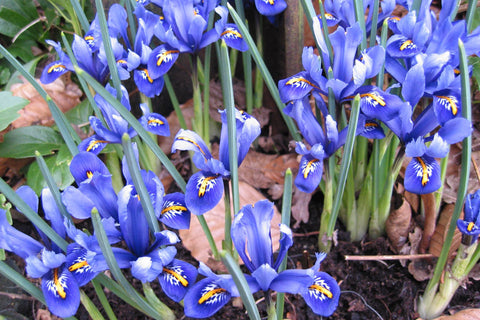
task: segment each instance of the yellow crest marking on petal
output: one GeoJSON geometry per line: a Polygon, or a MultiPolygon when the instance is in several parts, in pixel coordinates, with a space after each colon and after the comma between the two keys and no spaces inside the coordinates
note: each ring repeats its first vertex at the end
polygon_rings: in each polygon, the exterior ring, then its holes
{"type": "Polygon", "coordinates": [[[65,292],[63,287],[59,280],[58,273],[58,268],[55,268],[53,272],[53,279],[55,287],[59,296],[63,299],[67,298],[66,297],[66,292],[65,292]]]}
{"type": "Polygon", "coordinates": [[[93,177],[93,175],[92,170],[91,172],[90,170],[86,172],[87,176],[88,179],[89,177],[89,179],[93,177]]]}
{"type": "Polygon", "coordinates": [[[411,40],[406,40],[405,43],[404,41],[400,47],[400,51],[403,51],[404,50],[413,43],[411,40]]]}
{"type": "Polygon", "coordinates": [[[202,149],[198,143],[191,139],[186,137],[180,137],[176,138],[179,140],[183,140],[191,143],[195,145],[204,156],[206,156],[205,152],[202,149]]]}
{"type": "Polygon", "coordinates": [[[378,127],[378,124],[374,122],[366,122],[365,125],[365,127],[378,127]]]}
{"type": "Polygon", "coordinates": [[[312,172],[313,166],[314,163],[320,161],[317,159],[311,159],[307,164],[304,171],[304,179],[307,179],[308,175],[312,172]]]}
{"type": "Polygon", "coordinates": [[[160,66],[166,59],[170,54],[179,53],[179,50],[171,50],[167,51],[161,52],[161,54],[159,58],[157,60],[157,66],[160,66]]]}
{"type": "Polygon", "coordinates": [[[153,79],[150,77],[147,69],[143,69],[141,70],[144,74],[146,79],[151,83],[153,83],[153,79]]]}
{"type": "Polygon", "coordinates": [[[77,270],[84,267],[88,266],[88,262],[86,261],[83,261],[76,263],[70,266],[68,269],[70,272],[77,270]]]}
{"type": "Polygon", "coordinates": [[[223,32],[222,32],[220,36],[222,37],[223,36],[227,34],[229,34],[233,35],[238,38],[242,38],[242,36],[238,31],[230,29],[228,29],[223,32]]]}
{"type": "Polygon", "coordinates": [[[199,304],[203,304],[205,302],[209,299],[216,294],[223,293],[221,292],[226,292],[226,290],[222,288],[218,288],[211,290],[206,293],[203,295],[201,297],[198,301],[199,304]]]}
{"type": "Polygon", "coordinates": [[[316,290],[320,292],[329,298],[333,298],[333,294],[327,289],[317,284],[314,284],[310,286],[309,289],[316,290]]]}
{"type": "Polygon", "coordinates": [[[147,123],[149,125],[155,124],[156,125],[163,125],[164,123],[164,122],[158,119],[152,118],[154,119],[149,119],[147,123]]]}
{"type": "Polygon", "coordinates": [[[102,143],[108,143],[108,141],[102,140],[94,140],[90,142],[86,150],[88,152],[95,148],[97,144],[102,143]]]}
{"type": "Polygon", "coordinates": [[[372,93],[367,93],[359,95],[362,98],[367,97],[372,99],[376,101],[376,102],[382,106],[385,106],[386,104],[383,98],[382,97],[372,93]]]}
{"type": "Polygon", "coordinates": [[[163,267],[163,272],[167,273],[171,275],[176,279],[185,287],[187,287],[189,283],[188,282],[185,278],[178,273],[170,269],[164,268],[163,267]]]}
{"type": "Polygon", "coordinates": [[[118,61],[117,59],[117,63],[122,64],[126,64],[127,62],[127,61],[123,59],[119,59],[118,61]]]}
{"type": "Polygon", "coordinates": [[[451,111],[454,116],[458,113],[458,108],[455,100],[448,96],[437,96],[437,98],[446,100],[449,104],[451,108],[451,111]]]}
{"type": "Polygon", "coordinates": [[[425,163],[422,158],[418,157],[417,156],[417,160],[420,164],[422,168],[422,186],[425,186],[428,182],[429,180],[428,169],[425,163]]]}
{"type": "Polygon", "coordinates": [[[208,185],[210,181],[215,179],[217,177],[213,176],[208,177],[204,178],[202,182],[201,183],[200,187],[198,191],[198,195],[199,197],[203,197],[204,196],[208,185]]]}
{"type": "Polygon", "coordinates": [[[276,1],[272,0],[268,0],[268,2],[270,5],[274,5],[274,2],[276,1]]]}
{"type": "Polygon", "coordinates": [[[161,212],[162,215],[169,211],[177,210],[180,211],[186,211],[188,210],[185,206],[177,205],[173,205],[175,206],[170,206],[163,209],[161,212]]]}
{"type": "Polygon", "coordinates": [[[467,227],[467,231],[471,232],[475,224],[474,222],[470,222],[467,227]]]}
{"type": "Polygon", "coordinates": [[[94,37],[90,35],[89,36],[85,36],[84,39],[84,40],[89,41],[93,41],[94,39],[94,37]]]}
{"type": "Polygon", "coordinates": [[[55,69],[66,69],[66,66],[62,64],[55,64],[51,66],[47,71],[49,73],[51,73],[58,70],[55,69]]]}
{"type": "Polygon", "coordinates": [[[302,82],[307,84],[317,89],[319,89],[318,87],[306,79],[302,77],[294,77],[292,78],[286,82],[286,85],[293,85],[297,83],[301,83],[302,82]]]}

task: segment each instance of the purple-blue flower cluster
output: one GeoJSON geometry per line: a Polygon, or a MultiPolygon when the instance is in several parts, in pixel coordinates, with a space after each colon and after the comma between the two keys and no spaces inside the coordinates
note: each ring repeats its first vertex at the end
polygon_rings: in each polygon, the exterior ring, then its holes
{"type": "MultiPolygon", "coordinates": [[[[362,31],[355,17],[353,0],[324,1],[328,26],[337,26],[335,31],[328,35],[333,57],[329,55],[325,40],[320,32],[316,36],[319,41],[321,58],[314,54],[312,48],[305,48],[302,57],[304,71],[280,81],[278,85],[282,101],[288,103],[285,112],[296,120],[299,129],[310,148],[306,147],[303,142],[298,142],[296,151],[303,156],[295,183],[302,191],[313,192],[320,181],[323,169],[321,162],[344,144],[344,129],[338,133],[337,124],[329,113],[325,102],[330,92],[334,97],[337,105],[353,100],[356,95],[360,96],[360,115],[357,133],[368,138],[379,139],[384,138],[384,127],[390,129],[400,140],[407,156],[412,158],[406,169],[404,183],[406,190],[419,194],[432,193],[441,187],[440,167],[436,159],[447,156],[450,145],[460,141],[471,133],[471,123],[461,116],[461,88],[460,83],[458,41],[463,41],[467,55],[476,54],[480,49],[479,42],[480,28],[468,33],[465,21],[451,22],[450,18],[454,5],[444,6],[438,19],[430,9],[430,1],[422,1],[419,12],[411,11],[402,18],[389,16],[395,6],[395,1],[384,1],[378,19],[379,26],[386,18],[392,34],[388,39],[385,47],[377,44],[360,52],[358,49],[363,39],[362,31]],[[389,88],[370,84],[372,79],[382,71],[383,65],[392,82],[389,88]],[[311,97],[315,101],[317,113],[321,114],[323,120],[319,123],[310,105],[311,97]]],[[[371,29],[371,16],[373,1],[364,1],[367,31],[371,29]]]]}
{"type": "MultiPolygon", "coordinates": [[[[127,80],[133,75],[134,81],[140,91],[148,97],[158,96],[162,91],[164,84],[163,76],[174,64],[180,53],[187,53],[196,54],[203,48],[221,39],[225,41],[228,46],[243,51],[249,49],[235,24],[227,23],[228,11],[225,7],[219,5],[217,0],[200,1],[194,0],[154,0],[138,2],[134,13],[137,19],[136,34],[132,42],[129,38],[129,34],[126,11],[120,4],[115,4],[110,7],[107,21],[110,40],[120,79],[127,80]],[[212,28],[207,30],[209,16],[215,13],[219,17],[212,28]],[[161,9],[162,15],[157,14],[147,9],[146,5],[150,4],[161,9]]],[[[97,15],[84,36],[75,35],[72,45],[72,51],[80,67],[103,85],[109,81],[111,72],[109,68],[99,23],[97,15]]],[[[59,43],[48,41],[57,51],[59,59],[47,65],[43,71],[41,78],[42,83],[49,83],[68,71],[74,71],[73,63],[63,51],[59,43]]]]}

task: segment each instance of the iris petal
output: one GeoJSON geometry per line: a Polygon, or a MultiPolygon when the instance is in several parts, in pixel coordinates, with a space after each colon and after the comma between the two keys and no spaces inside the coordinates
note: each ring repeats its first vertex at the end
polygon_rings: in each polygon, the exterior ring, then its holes
{"type": "Polygon", "coordinates": [[[148,65],[148,71],[152,79],[156,79],[162,76],[167,73],[174,64],[178,58],[180,51],[167,45],[161,45],[154,49],[151,53],[148,62],[147,67],[148,65]]]}
{"type": "Polygon", "coordinates": [[[225,289],[220,286],[213,280],[209,278],[206,278],[201,280],[191,287],[186,294],[184,300],[184,312],[186,316],[197,318],[207,318],[213,315],[225,305],[231,298],[231,294],[225,289]]]}
{"type": "Polygon", "coordinates": [[[176,302],[181,301],[184,297],[188,289],[194,284],[197,277],[197,269],[190,264],[180,260],[175,259],[168,265],[163,267],[163,272],[160,274],[159,279],[160,284],[163,290],[167,296],[176,302]]]}
{"type": "Polygon", "coordinates": [[[327,317],[333,314],[337,307],[340,294],[340,290],[338,285],[336,281],[331,276],[326,273],[322,272],[316,272],[314,279],[314,283],[308,287],[308,291],[302,294],[303,298],[310,307],[314,313],[318,314],[318,315],[327,317]]]}
{"type": "Polygon", "coordinates": [[[80,293],[78,285],[72,274],[64,267],[63,267],[53,269],[43,277],[41,286],[45,299],[47,305],[52,313],[59,317],[64,318],[72,316],[76,313],[80,303],[80,293]]]}
{"type": "Polygon", "coordinates": [[[303,192],[310,193],[314,191],[318,186],[321,180],[323,172],[323,159],[317,159],[309,154],[304,156],[303,156],[300,162],[299,171],[295,179],[295,185],[303,192]]]}
{"type": "Polygon", "coordinates": [[[433,192],[439,189],[441,185],[440,173],[440,169],[439,165],[435,159],[426,155],[421,157],[417,157],[413,158],[409,164],[406,169],[405,176],[405,189],[410,192],[418,194],[425,194],[433,192]]]}
{"type": "Polygon", "coordinates": [[[163,199],[162,211],[160,213],[159,220],[166,225],[171,228],[178,229],[188,229],[190,226],[190,222],[191,214],[187,207],[185,202],[185,198],[184,194],[178,192],[165,195],[163,199]]]}
{"type": "Polygon", "coordinates": [[[186,187],[186,192],[185,194],[187,207],[193,214],[200,215],[214,208],[221,199],[223,192],[224,184],[222,176],[216,175],[210,175],[206,172],[200,171],[193,175],[189,180],[186,187]]]}

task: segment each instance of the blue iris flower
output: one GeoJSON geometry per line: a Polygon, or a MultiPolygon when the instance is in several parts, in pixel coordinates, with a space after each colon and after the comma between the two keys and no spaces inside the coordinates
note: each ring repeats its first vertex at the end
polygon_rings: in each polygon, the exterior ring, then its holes
{"type": "MultiPolygon", "coordinates": [[[[39,234],[44,244],[19,231],[9,224],[6,218],[6,212],[0,208],[0,247],[21,257],[26,261],[26,270],[28,275],[33,278],[41,278],[41,287],[47,305],[52,313],[62,318],[72,316],[76,313],[80,303],[80,293],[79,288],[87,283],[101,271],[106,269],[93,265],[90,258],[96,256],[101,261],[101,250],[96,251],[92,241],[85,243],[85,247],[78,247],[75,242],[68,245],[66,255],[39,230],[39,234]]],[[[66,229],[63,217],[57,207],[49,189],[42,189],[42,207],[45,214],[45,218],[51,222],[51,226],[55,232],[64,238],[72,233],[66,229]]],[[[16,192],[34,212],[38,212],[38,198],[33,190],[27,186],[22,186],[16,192]]]]}
{"type": "MultiPolygon", "coordinates": [[[[121,143],[123,134],[127,134],[131,137],[137,136],[137,133],[120,114],[120,113],[101,96],[97,94],[94,98],[104,117],[107,127],[102,122],[100,119],[94,116],[89,116],[90,124],[95,132],[95,134],[81,142],[78,147],[80,151],[86,151],[99,154],[108,143],[121,143]]],[[[143,127],[148,131],[155,134],[165,136],[169,135],[169,126],[165,117],[157,113],[150,113],[147,109],[145,105],[140,105],[145,114],[139,120],[143,127]]],[[[121,102],[129,112],[131,108],[127,90],[122,86],[122,95],[121,102]]],[[[106,89],[112,96],[116,96],[116,90],[107,83],[106,89]]]]}
{"type": "MultiPolygon", "coordinates": [[[[110,73],[106,59],[104,55],[104,51],[100,28],[98,21],[97,15],[92,22],[84,37],[75,34],[72,46],[72,50],[80,68],[84,70],[101,83],[105,83],[108,79],[110,73]]],[[[117,64],[121,70],[120,75],[123,80],[129,77],[126,72],[122,71],[125,68],[124,51],[118,43],[117,38],[121,37],[128,46],[130,46],[126,29],[127,24],[126,21],[127,14],[124,8],[117,4],[110,6],[107,23],[108,27],[117,64]]],[[[69,71],[74,71],[73,65],[68,56],[63,52],[59,43],[48,40],[46,42],[54,47],[60,59],[45,66],[40,79],[44,84],[52,82],[65,73],[69,71]]]]}
{"type": "MultiPolygon", "coordinates": [[[[304,270],[297,269],[293,270],[286,270],[279,273],[278,269],[286,254],[288,249],[293,243],[291,229],[285,225],[280,225],[281,236],[279,252],[275,260],[272,250],[272,241],[270,233],[271,223],[274,212],[272,203],[264,199],[253,205],[244,206],[236,215],[231,228],[232,241],[251,275],[246,275],[246,279],[250,289],[253,293],[259,290],[266,292],[270,290],[294,294],[301,294],[315,313],[322,316],[328,316],[334,313],[337,306],[340,293],[339,287],[335,280],[329,275],[319,271],[320,263],[327,254],[317,254],[317,261],[312,268],[304,270]]],[[[229,301],[232,296],[238,296],[238,291],[233,282],[230,275],[216,275],[207,268],[203,266],[199,272],[207,277],[200,281],[191,288],[185,297],[185,314],[191,317],[202,318],[211,316],[229,301]]]]}
{"type": "Polygon", "coordinates": [[[467,195],[464,207],[464,218],[457,221],[457,226],[461,233],[471,237],[471,241],[466,245],[470,245],[477,241],[480,234],[480,190],[477,190],[475,193],[467,195]]]}
{"type": "MultiPolygon", "coordinates": [[[[197,274],[196,268],[188,263],[175,259],[177,250],[173,245],[180,241],[178,237],[174,232],[167,230],[155,233],[153,243],[150,239],[149,226],[138,195],[133,185],[127,179],[127,185],[118,193],[118,221],[121,233],[128,250],[118,248],[115,256],[118,263],[124,268],[130,268],[132,275],[143,282],[151,282],[158,278],[165,294],[175,301],[181,301],[187,290],[195,281],[197,274]]],[[[157,213],[163,209],[163,200],[164,188],[157,176],[151,172],[142,171],[142,176],[144,180],[154,208],[157,213]]]]}
{"type": "Polygon", "coordinates": [[[157,20],[154,30],[156,35],[163,43],[152,51],[148,60],[148,71],[153,80],[160,77],[166,73],[173,65],[178,58],[180,53],[189,53],[196,54],[203,48],[222,38],[228,46],[241,51],[245,51],[249,48],[235,24],[226,24],[228,12],[225,7],[217,5],[218,1],[210,0],[201,2],[192,0],[184,1],[175,0],[173,1],[152,1],[162,8],[163,15],[161,20],[157,20]],[[207,30],[209,16],[214,11],[221,17],[215,23],[214,28],[207,30]]]}
{"type": "MultiPolygon", "coordinates": [[[[214,159],[207,146],[200,136],[193,131],[181,129],[177,134],[172,145],[172,152],[179,150],[189,150],[194,152],[193,160],[195,164],[200,171],[191,176],[187,184],[185,196],[188,209],[196,215],[200,215],[214,208],[221,199],[224,189],[224,183],[223,179],[229,179],[230,175],[230,167],[228,145],[227,118],[225,110],[220,111],[222,120],[222,127],[219,150],[219,160],[214,159]]],[[[260,125],[256,119],[244,112],[236,110],[237,151],[238,157],[238,166],[241,164],[249,149],[251,144],[260,134],[260,125]]]]}

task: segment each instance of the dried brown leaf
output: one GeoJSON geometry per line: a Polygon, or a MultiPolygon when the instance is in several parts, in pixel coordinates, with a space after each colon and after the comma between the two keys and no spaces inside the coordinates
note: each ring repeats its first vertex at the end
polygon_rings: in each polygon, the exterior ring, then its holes
{"type": "MultiPolygon", "coordinates": [[[[440,254],[443,246],[444,240],[446,236],[453,213],[455,205],[453,204],[447,204],[441,212],[434,234],[432,236],[430,245],[429,252],[438,257],[440,254]]],[[[461,240],[461,234],[459,230],[455,228],[455,231],[452,242],[449,252],[449,258],[452,259],[454,254],[457,250],[460,244],[461,240]]],[[[460,216],[463,217],[463,212],[460,216]]]]}
{"type": "Polygon", "coordinates": [[[389,240],[395,252],[398,253],[402,247],[406,244],[408,237],[410,228],[411,220],[411,207],[409,203],[404,199],[402,205],[397,209],[391,212],[385,224],[386,232],[389,240]]]}
{"type": "MultiPolygon", "coordinates": [[[[46,102],[32,85],[25,80],[21,83],[12,85],[11,90],[13,95],[27,99],[31,102],[21,110],[19,111],[20,117],[12,123],[12,128],[16,128],[33,125],[44,125],[51,126],[54,122],[51,113],[46,102]]],[[[49,84],[41,84],[63,113],[71,109],[80,103],[80,97],[82,96],[82,92],[76,84],[64,78],[59,78],[49,84]]]]}
{"type": "Polygon", "coordinates": [[[452,315],[448,316],[442,316],[435,319],[433,320],[480,320],[480,309],[476,308],[474,309],[468,309],[460,311],[452,315]]]}
{"type": "MultiPolygon", "coordinates": [[[[180,230],[180,236],[184,247],[191,251],[192,256],[196,259],[205,263],[215,270],[219,270],[222,266],[220,263],[212,264],[212,254],[207,239],[204,234],[202,228],[197,219],[194,216],[189,230],[180,230]]],[[[206,220],[218,248],[222,248],[222,240],[224,239],[225,215],[225,208],[223,198],[214,209],[204,214],[206,220]]],[[[240,194],[240,206],[257,203],[257,201],[265,199],[265,197],[250,185],[244,182],[239,182],[240,194]]],[[[273,250],[277,250],[280,236],[279,227],[281,220],[280,214],[274,205],[274,216],[271,223],[272,229],[271,234],[272,236],[273,250]]]]}

